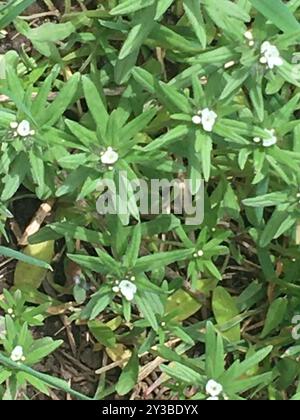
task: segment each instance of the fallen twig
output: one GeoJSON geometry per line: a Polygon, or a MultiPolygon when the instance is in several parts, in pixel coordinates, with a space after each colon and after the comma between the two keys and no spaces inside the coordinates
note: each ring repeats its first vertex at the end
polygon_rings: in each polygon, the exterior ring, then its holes
{"type": "Polygon", "coordinates": [[[24,246],[28,245],[28,238],[35,233],[38,232],[42,224],[51,211],[54,203],[54,202],[53,198],[44,203],[42,203],[28,226],[19,241],[19,245],[24,246]]]}

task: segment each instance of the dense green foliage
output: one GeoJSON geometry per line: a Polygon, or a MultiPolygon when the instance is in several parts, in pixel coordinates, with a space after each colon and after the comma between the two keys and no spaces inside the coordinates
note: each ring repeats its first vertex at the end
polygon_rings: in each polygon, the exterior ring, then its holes
{"type": "Polygon", "coordinates": [[[0,297],[0,396],[5,399],[24,398],[31,386],[48,395],[50,386],[83,399],[62,380],[40,374],[35,366],[64,343],[54,337],[37,338],[47,317],[50,323],[63,305],[69,323],[89,331],[93,350],[107,354],[113,362],[120,361],[112,384],[100,369],[100,381],[93,397],[99,399],[115,394],[128,397],[141,379],[138,372],[159,355],[165,361],[154,367],[166,390],[163,398],[175,396],[181,399],[256,399],[279,400],[300,399],[299,376],[300,337],[298,333],[300,308],[300,125],[298,120],[300,105],[299,0],[146,0],[60,1],[60,11],[53,10],[53,2],[43,2],[50,8],[49,21],[26,12],[33,1],[17,0],[0,2],[0,122],[0,205],[1,255],[18,260],[12,290],[0,297]],[[190,179],[194,194],[198,179],[205,179],[204,220],[202,224],[187,225],[184,214],[141,215],[135,192],[128,187],[129,214],[99,215],[95,204],[102,193],[100,181],[105,177],[120,183],[125,172],[129,180],[190,179]],[[49,204],[52,214],[30,238],[23,254],[8,223],[14,216],[14,205],[24,194],[49,204]],[[58,261],[65,267],[66,283],[62,282],[55,265],[58,261]],[[21,38],[18,48],[5,47],[9,37],[21,38]]]}

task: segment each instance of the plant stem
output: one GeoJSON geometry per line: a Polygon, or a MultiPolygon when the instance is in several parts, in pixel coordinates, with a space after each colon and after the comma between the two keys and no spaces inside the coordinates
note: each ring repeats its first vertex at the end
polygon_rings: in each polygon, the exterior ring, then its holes
{"type": "Polygon", "coordinates": [[[48,385],[52,387],[57,388],[71,395],[80,400],[92,400],[92,398],[86,396],[72,389],[63,381],[52,377],[46,374],[40,373],[29,367],[23,364],[14,362],[9,358],[0,353],[0,364],[2,363],[3,365],[12,369],[24,372],[31,375],[36,378],[44,382],[48,385]]]}
{"type": "Polygon", "coordinates": [[[43,0],[45,4],[48,8],[50,11],[55,11],[56,9],[56,8],[51,0],[43,0]]]}
{"type": "Polygon", "coordinates": [[[65,14],[69,14],[71,11],[71,0],[65,0],[65,14]]]}
{"type": "Polygon", "coordinates": [[[57,17],[59,16],[59,12],[57,11],[47,11],[49,12],[44,12],[35,14],[28,16],[20,16],[19,18],[23,20],[29,21],[37,19],[51,16],[55,16],[57,17]]]}

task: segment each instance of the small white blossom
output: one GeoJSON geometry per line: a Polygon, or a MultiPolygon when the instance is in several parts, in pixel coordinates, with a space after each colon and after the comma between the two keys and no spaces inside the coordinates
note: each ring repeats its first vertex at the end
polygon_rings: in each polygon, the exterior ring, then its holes
{"type": "Polygon", "coordinates": [[[11,122],[10,125],[11,128],[15,130],[16,129],[17,129],[19,124],[16,122],[11,122]]]}
{"type": "Polygon", "coordinates": [[[81,280],[80,275],[76,275],[73,277],[73,281],[75,285],[79,285],[81,284],[81,280]]]}
{"type": "Polygon", "coordinates": [[[213,111],[207,108],[200,110],[197,114],[192,117],[192,122],[197,125],[203,124],[202,125],[204,130],[208,132],[211,132],[215,123],[217,118],[217,114],[213,111]]]}
{"type": "Polygon", "coordinates": [[[244,34],[244,36],[246,39],[250,41],[253,40],[253,33],[249,30],[247,30],[244,34]]]}
{"type": "Polygon", "coordinates": [[[244,33],[244,37],[247,39],[248,43],[249,46],[252,47],[256,44],[255,43],[253,35],[251,31],[249,30],[244,33]]]}
{"type": "Polygon", "coordinates": [[[267,64],[268,68],[272,69],[276,66],[280,66],[283,65],[283,60],[280,55],[280,53],[276,46],[273,45],[269,42],[267,41],[262,44],[261,48],[261,52],[262,56],[260,60],[261,64],[267,64]]]}
{"type": "Polygon", "coordinates": [[[101,158],[101,162],[105,165],[113,165],[118,161],[119,157],[118,153],[111,148],[113,147],[108,147],[104,153],[102,153],[101,158]]]}
{"type": "Polygon", "coordinates": [[[206,85],[208,82],[208,77],[207,76],[203,76],[200,78],[200,82],[202,85],[206,85]]]}
{"type": "Polygon", "coordinates": [[[270,147],[274,146],[277,142],[277,137],[274,129],[270,130],[265,130],[265,131],[268,136],[267,138],[263,139],[261,139],[260,137],[256,137],[252,140],[256,143],[262,143],[263,147],[269,148],[270,147]]]}
{"type": "Polygon", "coordinates": [[[273,129],[271,130],[266,130],[266,133],[270,136],[266,139],[264,139],[262,140],[264,148],[265,147],[270,147],[276,144],[277,142],[277,138],[275,134],[275,130],[273,129]]]}
{"type": "Polygon", "coordinates": [[[205,108],[201,113],[202,119],[202,124],[205,131],[210,132],[212,131],[215,124],[217,118],[217,114],[213,111],[208,109],[209,108],[205,108]]]}
{"type": "Polygon", "coordinates": [[[192,118],[192,122],[197,125],[200,125],[202,120],[200,115],[194,115],[192,118]]]}
{"type": "Polygon", "coordinates": [[[22,346],[16,346],[13,350],[10,357],[12,361],[17,362],[23,360],[24,360],[23,350],[22,346]]]}
{"type": "Polygon", "coordinates": [[[230,61],[226,63],[225,62],[224,69],[228,69],[234,66],[236,63],[234,60],[232,60],[230,61]]]}
{"type": "Polygon", "coordinates": [[[10,126],[14,131],[14,137],[23,137],[23,138],[27,137],[32,136],[35,134],[35,130],[32,130],[30,124],[30,122],[26,120],[24,120],[19,123],[17,122],[12,122],[10,125],[10,126]]]}
{"type": "Polygon", "coordinates": [[[119,285],[119,289],[121,293],[125,298],[126,300],[131,301],[133,300],[135,295],[137,291],[137,288],[135,284],[127,280],[122,280],[119,285]]]}
{"type": "Polygon", "coordinates": [[[219,397],[219,396],[223,391],[223,389],[222,385],[213,380],[209,380],[206,385],[206,393],[212,397],[219,397]]]}
{"type": "Polygon", "coordinates": [[[30,123],[28,121],[24,120],[18,125],[17,132],[21,137],[26,137],[30,135],[31,130],[30,123]]]}

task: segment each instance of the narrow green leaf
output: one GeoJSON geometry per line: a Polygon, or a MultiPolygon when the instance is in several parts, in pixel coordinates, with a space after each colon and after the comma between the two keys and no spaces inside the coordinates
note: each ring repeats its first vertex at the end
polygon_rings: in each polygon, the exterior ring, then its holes
{"type": "Polygon", "coordinates": [[[224,349],[223,340],[221,334],[215,330],[214,326],[211,322],[207,322],[206,327],[206,335],[205,340],[206,348],[205,352],[206,356],[205,362],[206,366],[206,373],[208,377],[218,379],[224,371],[224,360],[225,358],[224,353],[224,349]]]}
{"type": "Polygon", "coordinates": [[[125,0],[120,3],[120,4],[113,8],[110,12],[111,15],[117,15],[130,14],[142,9],[143,9],[153,4],[155,0],[134,0],[136,1],[129,0],[125,0]]]}
{"type": "Polygon", "coordinates": [[[193,255],[194,249],[189,250],[183,250],[173,251],[162,253],[157,253],[143,257],[139,258],[134,268],[138,271],[151,271],[161,267],[166,266],[175,262],[184,260],[193,255]]]}
{"type": "MultiPolygon", "coordinates": [[[[265,248],[274,238],[275,240],[278,236],[277,232],[280,231],[282,232],[281,227],[286,224],[287,218],[288,218],[288,214],[287,209],[285,210],[281,210],[277,209],[279,210],[275,210],[270,219],[269,219],[261,236],[259,242],[260,247],[265,248]]],[[[287,225],[288,229],[289,225],[287,225]]]]}
{"type": "Polygon", "coordinates": [[[16,1],[12,1],[8,3],[6,7],[0,9],[0,29],[4,28],[9,24],[17,17],[27,8],[36,1],[34,0],[18,0],[16,1]]]}
{"type": "Polygon", "coordinates": [[[60,92],[58,96],[51,105],[50,104],[41,120],[41,125],[47,125],[51,126],[55,124],[61,117],[72,102],[73,101],[79,85],[80,77],[80,73],[75,73],[68,81],[64,86],[60,92]]]}
{"type": "Polygon", "coordinates": [[[161,370],[167,374],[171,377],[184,382],[184,383],[196,386],[203,386],[205,382],[205,379],[195,370],[180,363],[174,362],[173,362],[168,366],[165,365],[161,366],[161,370]]]}
{"type": "Polygon", "coordinates": [[[289,9],[286,4],[285,4],[280,0],[250,0],[253,6],[263,15],[280,29],[285,32],[299,31],[300,26],[297,20],[289,9]]]}
{"type": "Polygon", "coordinates": [[[134,227],[132,236],[131,241],[128,247],[126,254],[124,258],[124,265],[130,269],[134,268],[135,265],[138,258],[139,253],[141,244],[141,237],[142,239],[141,230],[141,224],[139,223],[134,227]]]}
{"type": "Polygon", "coordinates": [[[206,48],[207,38],[205,27],[202,14],[200,7],[201,7],[200,4],[199,0],[184,0],[183,2],[183,6],[187,16],[197,37],[198,37],[199,41],[204,49],[206,48]]]}
{"type": "Polygon", "coordinates": [[[143,149],[146,151],[152,151],[160,148],[165,147],[185,136],[189,133],[189,128],[184,125],[180,125],[170,130],[169,132],[158,138],[143,149]]]}
{"type": "Polygon", "coordinates": [[[261,334],[261,338],[265,338],[266,337],[274,330],[281,325],[282,322],[286,314],[286,313],[288,302],[286,298],[279,298],[275,300],[274,300],[270,306],[266,317],[264,328],[261,334]]]}
{"type": "MultiPolygon", "coordinates": [[[[212,302],[214,314],[220,328],[222,325],[227,323],[237,316],[239,313],[235,301],[225,288],[221,287],[217,287],[213,294],[213,302],[212,302]]],[[[240,326],[238,325],[224,332],[223,334],[228,340],[232,342],[236,342],[240,340],[241,335],[240,330],[240,326]]]]}
{"type": "Polygon", "coordinates": [[[127,394],[133,389],[136,384],[138,379],[139,367],[139,361],[138,356],[136,351],[133,351],[133,353],[130,359],[123,370],[116,385],[116,389],[117,393],[121,396],[123,396],[127,394]]]}
{"type": "Polygon", "coordinates": [[[103,138],[105,136],[107,125],[109,117],[106,107],[95,85],[91,80],[91,79],[86,76],[82,77],[83,88],[84,92],[87,103],[92,116],[103,138]]]}
{"type": "Polygon", "coordinates": [[[125,58],[132,53],[138,50],[141,46],[152,30],[155,24],[154,17],[155,17],[156,9],[155,5],[152,5],[143,10],[137,13],[134,20],[134,25],[129,33],[127,38],[120,51],[119,56],[119,61],[125,58]]]}
{"type": "Polygon", "coordinates": [[[0,255],[10,258],[16,259],[25,263],[31,265],[46,269],[52,271],[53,271],[52,267],[47,263],[43,261],[36,258],[31,257],[19,252],[6,247],[0,246],[0,255]]]}

